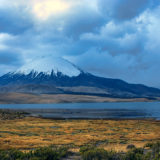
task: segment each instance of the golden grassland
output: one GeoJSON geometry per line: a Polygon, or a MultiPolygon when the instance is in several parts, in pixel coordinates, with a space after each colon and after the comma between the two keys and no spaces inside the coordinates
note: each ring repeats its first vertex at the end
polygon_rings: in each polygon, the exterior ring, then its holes
{"type": "Polygon", "coordinates": [[[78,149],[81,145],[88,144],[95,144],[106,149],[114,149],[117,151],[125,150],[126,146],[129,144],[133,144],[138,147],[142,147],[146,143],[155,141],[160,140],[160,121],[148,120],[60,120],[44,119],[31,117],[27,117],[22,119],[6,120],[0,120],[0,149],[15,148],[25,150],[33,149],[41,146],[52,145],[50,144],[57,145],[68,145],[78,149]]]}

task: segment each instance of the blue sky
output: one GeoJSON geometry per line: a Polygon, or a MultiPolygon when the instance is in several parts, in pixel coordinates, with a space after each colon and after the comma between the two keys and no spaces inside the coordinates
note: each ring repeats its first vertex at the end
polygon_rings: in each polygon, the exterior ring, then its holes
{"type": "Polygon", "coordinates": [[[61,57],[66,58],[86,71],[102,76],[122,79],[132,83],[143,83],[151,86],[160,87],[160,0],[13,0],[0,0],[0,75],[10,71],[14,71],[26,63],[35,58],[44,56],[61,57]]]}

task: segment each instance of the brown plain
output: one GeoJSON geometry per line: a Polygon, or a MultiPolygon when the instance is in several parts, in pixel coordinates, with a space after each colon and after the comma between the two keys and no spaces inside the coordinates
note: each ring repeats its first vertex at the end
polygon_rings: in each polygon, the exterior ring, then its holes
{"type": "Polygon", "coordinates": [[[0,96],[0,104],[37,104],[57,103],[68,103],[91,102],[137,102],[152,101],[145,98],[132,98],[128,99],[122,98],[124,99],[118,98],[114,98],[95,96],[83,95],[65,94],[36,94],[18,93],[1,93],[0,96]]]}

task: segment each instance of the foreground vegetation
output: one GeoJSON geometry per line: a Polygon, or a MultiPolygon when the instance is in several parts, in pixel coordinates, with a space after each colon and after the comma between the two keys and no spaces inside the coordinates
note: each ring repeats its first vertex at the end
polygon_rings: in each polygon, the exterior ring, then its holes
{"type": "Polygon", "coordinates": [[[30,114],[28,113],[23,111],[19,111],[6,109],[0,109],[0,120],[10,120],[17,119],[21,119],[27,116],[28,115],[30,114]]]}
{"type": "Polygon", "coordinates": [[[23,152],[18,150],[10,149],[12,150],[0,150],[0,160],[59,160],[68,155],[69,155],[69,153],[67,149],[68,148],[56,148],[53,146],[49,146],[51,147],[46,147],[35,149],[37,150],[27,152],[23,152]]]}
{"type": "MultiPolygon", "coordinates": [[[[160,143],[158,142],[156,143],[149,143],[142,148],[137,148],[133,145],[128,146],[128,151],[126,152],[116,152],[112,150],[113,151],[107,151],[101,148],[98,148],[94,146],[82,146],[80,149],[80,156],[79,160],[81,159],[84,160],[160,160],[160,143]]],[[[64,159],[68,157],[73,154],[66,148],[57,148],[53,146],[48,146],[50,147],[43,147],[33,150],[35,151],[24,152],[17,150],[0,150],[0,160],[59,160],[64,159]]]]}
{"type": "Polygon", "coordinates": [[[131,148],[129,148],[129,151],[124,153],[124,152],[107,151],[103,149],[92,147],[94,146],[86,146],[81,148],[80,151],[81,154],[84,160],[160,160],[160,143],[158,142],[156,143],[149,143],[143,148],[135,148],[133,144],[131,148]]]}
{"type": "Polygon", "coordinates": [[[0,110],[0,160],[65,160],[69,159],[78,160],[160,160],[160,121],[150,120],[59,120],[45,119],[33,117],[28,117],[27,113],[15,111],[0,110]]]}

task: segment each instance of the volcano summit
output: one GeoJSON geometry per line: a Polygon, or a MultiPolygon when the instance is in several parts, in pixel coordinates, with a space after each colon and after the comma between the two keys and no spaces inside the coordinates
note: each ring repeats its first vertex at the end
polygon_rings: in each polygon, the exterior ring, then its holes
{"type": "Polygon", "coordinates": [[[34,94],[38,95],[45,94],[51,94],[49,95],[55,94],[79,95],[96,96],[100,97],[121,98],[140,98],[155,99],[160,96],[160,89],[150,87],[140,84],[130,84],[126,82],[119,79],[115,79],[99,77],[86,72],[80,69],[76,66],[65,59],[59,58],[50,59],[45,57],[32,62],[31,62],[14,72],[10,72],[0,77],[0,93],[3,94],[13,93],[34,94]]]}

